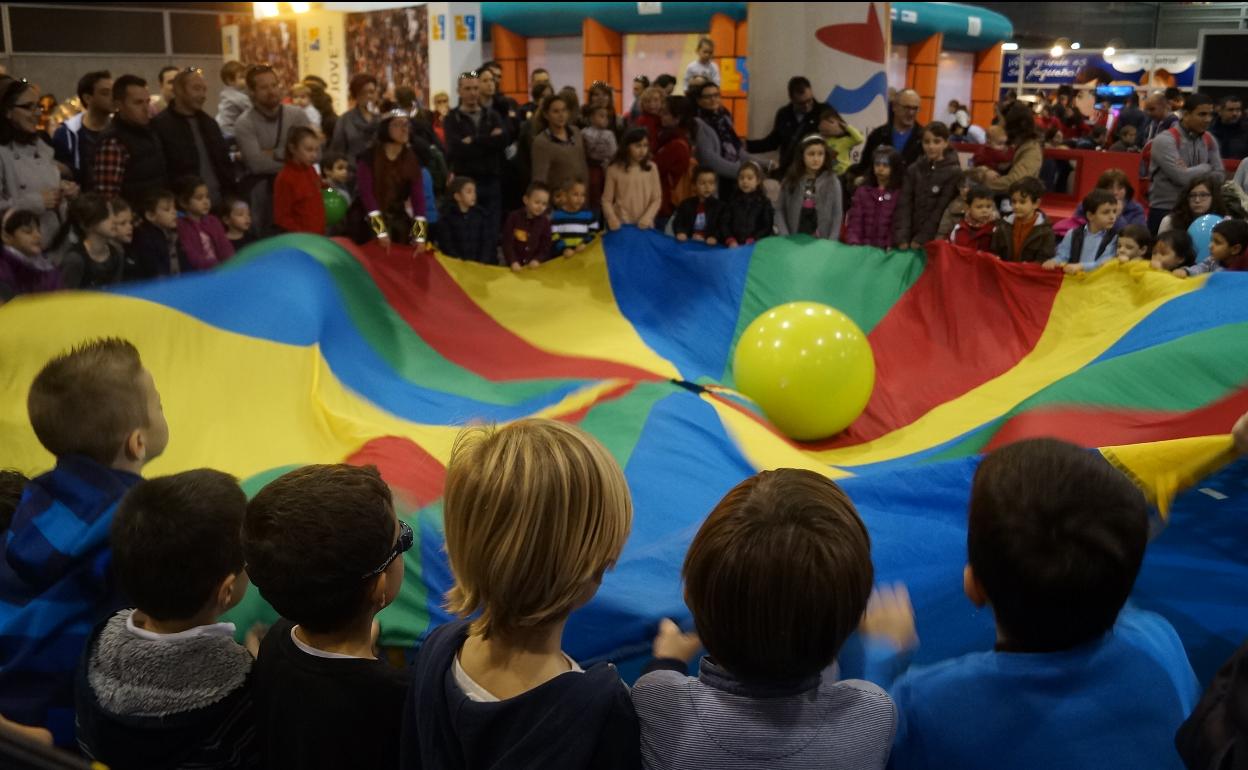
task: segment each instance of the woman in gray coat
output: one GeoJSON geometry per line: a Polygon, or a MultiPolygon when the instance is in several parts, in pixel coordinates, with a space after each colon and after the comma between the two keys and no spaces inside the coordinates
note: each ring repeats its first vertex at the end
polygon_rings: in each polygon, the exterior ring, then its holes
{"type": "Polygon", "coordinates": [[[797,146],[791,166],[782,185],[775,220],[778,235],[807,234],[822,239],[839,240],[843,213],[843,201],[841,185],[835,171],[834,159],[821,136],[812,135],[804,138],[797,146]]]}
{"type": "Polygon", "coordinates": [[[367,74],[356,74],[349,83],[349,93],[354,103],[354,108],[337,119],[329,146],[331,151],[348,159],[350,165],[354,165],[356,159],[370,147],[375,136],[379,116],[378,107],[378,86],[376,78],[367,74]]]}
{"type": "Polygon", "coordinates": [[[754,161],[767,172],[774,168],[774,162],[753,156],[746,152],[744,142],[736,135],[731,114],[720,105],[720,88],[712,82],[690,88],[687,95],[697,107],[695,124],[696,130],[694,153],[698,164],[713,170],[719,179],[719,196],[723,201],[735,196],[737,175],[742,165],[747,161],[754,161]]]}
{"type": "Polygon", "coordinates": [[[78,186],[68,182],[63,183],[60,171],[54,159],[53,150],[37,133],[38,101],[34,90],[26,81],[0,76],[0,210],[12,208],[30,210],[39,216],[41,233],[45,249],[51,244],[65,219],[66,197],[76,194],[78,186]]]}

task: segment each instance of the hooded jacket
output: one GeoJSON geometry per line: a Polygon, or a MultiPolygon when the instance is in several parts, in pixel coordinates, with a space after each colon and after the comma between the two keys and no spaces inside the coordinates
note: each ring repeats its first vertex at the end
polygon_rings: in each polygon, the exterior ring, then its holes
{"type": "Polygon", "coordinates": [[[598,664],[581,673],[565,673],[521,695],[496,702],[473,702],[455,683],[452,664],[467,637],[468,621],[458,621],[441,626],[430,635],[419,652],[405,710],[401,752],[403,769],[425,768],[441,770],[555,768],[562,770],[628,768],[641,768],[639,725],[628,691],[613,665],[598,664]]]}
{"type": "Polygon", "coordinates": [[[958,183],[962,175],[956,152],[950,148],[942,158],[934,162],[923,157],[908,166],[900,200],[893,219],[894,242],[903,245],[916,241],[923,245],[935,238],[943,215],[949,203],[958,193],[958,183]]]}
{"type": "Polygon", "coordinates": [[[0,712],[15,722],[48,726],[59,746],[74,745],[74,673],[92,626],[126,604],[110,577],[111,554],[108,538],[113,515],[122,496],[141,479],[135,474],[114,470],[82,456],[59,457],[56,468],[28,483],[0,549],[0,712]]]}
{"type": "Polygon", "coordinates": [[[1013,213],[998,221],[992,237],[991,251],[1006,261],[1043,262],[1054,257],[1056,250],[1056,241],[1052,226],[1042,211],[1036,209],[1036,220],[1022,245],[1020,253],[1013,254],[1013,230],[1016,217],[1013,213]]]}

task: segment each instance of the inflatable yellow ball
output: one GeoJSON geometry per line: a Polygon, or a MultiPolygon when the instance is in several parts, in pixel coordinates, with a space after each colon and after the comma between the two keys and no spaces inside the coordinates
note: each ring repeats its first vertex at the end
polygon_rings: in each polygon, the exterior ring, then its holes
{"type": "Polygon", "coordinates": [[[780,430],[793,439],[807,441],[830,437],[848,428],[866,407],[875,382],[875,364],[870,344],[861,329],[845,314],[829,306],[811,302],[793,302],[773,308],[757,317],[747,328],[738,341],[733,364],[737,389],[758,404],[767,416],[780,430]]]}

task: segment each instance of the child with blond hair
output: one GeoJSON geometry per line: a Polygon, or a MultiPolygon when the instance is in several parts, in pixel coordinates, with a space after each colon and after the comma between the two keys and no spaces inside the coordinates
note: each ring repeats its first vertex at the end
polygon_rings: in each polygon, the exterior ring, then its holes
{"type": "Polygon", "coordinates": [[[606,571],[616,563],[630,531],[633,507],[621,467],[600,443],[579,429],[553,420],[528,419],[497,429],[480,427],[465,430],[456,441],[446,476],[444,514],[446,550],[454,583],[446,597],[447,608],[460,618],[435,630],[423,644],[416,660],[403,731],[402,766],[449,769],[499,767],[640,768],[639,727],[627,690],[614,667],[604,662],[584,670],[562,650],[562,635],[570,614],[593,598],[606,571]]]}

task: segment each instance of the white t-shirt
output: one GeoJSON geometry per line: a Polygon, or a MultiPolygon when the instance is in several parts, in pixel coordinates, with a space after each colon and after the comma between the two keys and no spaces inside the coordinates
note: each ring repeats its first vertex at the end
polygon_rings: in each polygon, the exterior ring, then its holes
{"type": "Polygon", "coordinates": [[[684,78],[684,83],[686,90],[689,86],[690,82],[694,77],[701,76],[717,85],[721,84],[720,74],[717,66],[713,59],[709,64],[703,65],[698,59],[694,59],[686,68],[684,78]]]}
{"type": "MultiPolygon", "coordinates": [[[[500,699],[474,681],[474,680],[464,671],[457,654],[453,660],[452,672],[455,683],[471,701],[487,703],[500,701],[500,699]]],[[[583,669],[565,653],[564,657],[569,666],[569,673],[583,673],[583,669]]]]}

